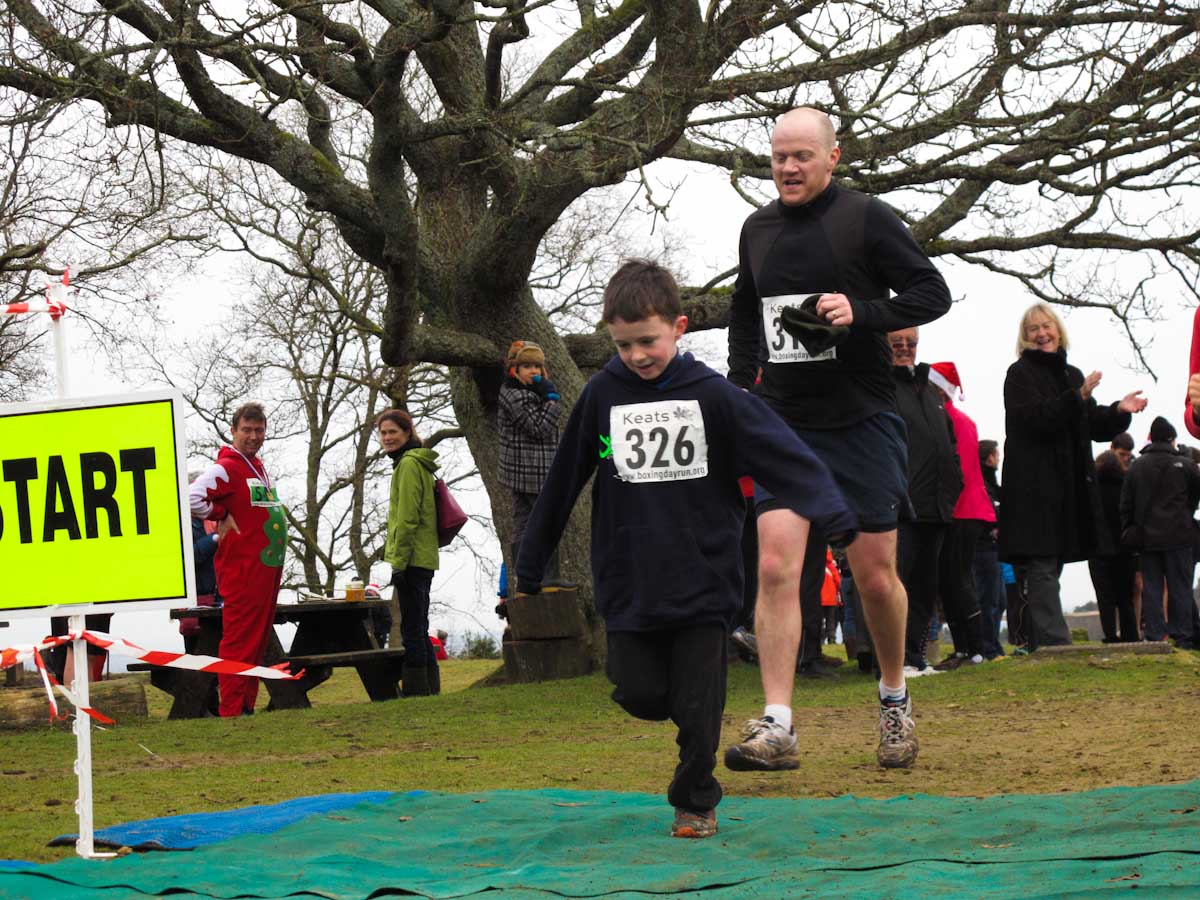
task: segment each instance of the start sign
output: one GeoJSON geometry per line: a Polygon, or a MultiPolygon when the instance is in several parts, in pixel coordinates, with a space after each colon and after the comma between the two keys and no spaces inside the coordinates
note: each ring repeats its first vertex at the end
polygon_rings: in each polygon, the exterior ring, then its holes
{"type": "Polygon", "coordinates": [[[120,603],[126,610],[189,605],[195,596],[190,517],[186,495],[186,447],[183,440],[183,399],[172,391],[0,406],[0,600],[0,613],[45,614],[48,606],[57,614],[82,613],[81,607],[120,603]]]}

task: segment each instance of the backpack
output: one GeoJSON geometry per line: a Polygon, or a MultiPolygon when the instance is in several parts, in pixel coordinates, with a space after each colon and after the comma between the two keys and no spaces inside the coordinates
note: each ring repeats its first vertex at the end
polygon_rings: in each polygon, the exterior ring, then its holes
{"type": "Polygon", "coordinates": [[[434,495],[438,541],[438,546],[444,548],[452,542],[467,521],[468,517],[457,502],[442,479],[436,479],[434,485],[434,495]]]}

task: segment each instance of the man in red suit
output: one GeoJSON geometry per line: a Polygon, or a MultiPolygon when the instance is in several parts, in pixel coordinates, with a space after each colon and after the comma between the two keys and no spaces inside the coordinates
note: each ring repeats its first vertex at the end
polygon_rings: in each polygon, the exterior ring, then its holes
{"type": "MultiPolygon", "coordinates": [[[[261,403],[245,403],[234,412],[231,434],[232,444],[221,448],[216,464],[192,483],[189,500],[193,516],[218,521],[219,544],[215,559],[218,590],[224,601],[223,634],[218,655],[224,659],[260,665],[270,636],[286,551],[287,527],[285,512],[274,483],[258,455],[266,436],[267,419],[261,403]]],[[[239,675],[219,675],[220,715],[226,717],[253,714],[259,679],[239,675]]]]}

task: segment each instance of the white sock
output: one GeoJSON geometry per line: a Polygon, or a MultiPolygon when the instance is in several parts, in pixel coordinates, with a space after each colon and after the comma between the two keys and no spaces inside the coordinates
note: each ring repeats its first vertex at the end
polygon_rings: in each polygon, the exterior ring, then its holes
{"type": "Polygon", "coordinates": [[[764,716],[769,717],[776,723],[786,730],[791,730],[792,726],[792,712],[789,706],[771,704],[767,704],[764,710],[764,716]]]}
{"type": "Polygon", "coordinates": [[[886,686],[881,678],[879,685],[879,693],[881,701],[889,701],[898,702],[903,701],[906,695],[906,685],[902,676],[900,687],[896,687],[886,686]]]}

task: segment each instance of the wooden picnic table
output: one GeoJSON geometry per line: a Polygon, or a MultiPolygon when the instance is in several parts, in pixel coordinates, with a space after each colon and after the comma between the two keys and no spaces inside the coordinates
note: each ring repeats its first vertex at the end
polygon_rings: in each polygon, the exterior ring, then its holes
{"type": "MultiPolygon", "coordinates": [[[[336,667],[354,666],[372,702],[398,698],[403,648],[381,648],[371,626],[372,613],[390,609],[389,600],[342,601],[323,600],[277,605],[274,623],[294,623],[298,626],[290,650],[285,654],[273,627],[262,664],[270,666],[287,661],[292,672],[306,670],[300,680],[261,680],[270,697],[267,710],[309,708],[308,692],[329,678],[336,667]]],[[[215,674],[151,666],[151,683],[175,697],[168,718],[196,718],[204,716],[215,674]]],[[[221,607],[196,607],[170,610],[171,619],[196,618],[200,624],[194,654],[219,657],[223,611],[221,607]]]]}

